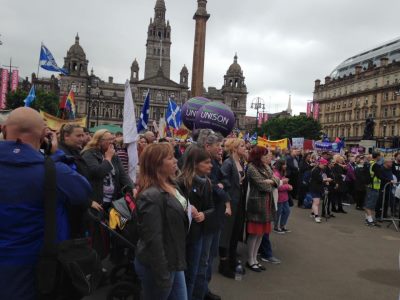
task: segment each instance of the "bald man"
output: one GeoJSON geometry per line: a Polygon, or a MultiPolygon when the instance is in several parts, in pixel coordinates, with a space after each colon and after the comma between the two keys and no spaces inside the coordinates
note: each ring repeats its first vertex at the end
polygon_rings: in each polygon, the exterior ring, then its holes
{"type": "Polygon", "coordinates": [[[148,143],[149,144],[155,143],[154,142],[156,139],[155,135],[152,131],[148,131],[146,132],[145,132],[144,136],[148,143]]]}
{"type": "MultiPolygon", "coordinates": [[[[38,254],[42,247],[44,232],[44,210],[43,206],[45,170],[44,165],[45,157],[39,150],[44,139],[45,123],[38,112],[29,108],[18,108],[11,112],[3,128],[3,132],[5,140],[0,142],[0,261],[0,299],[30,300],[36,298],[35,283],[35,268],[38,258],[38,254]]],[[[66,204],[77,205],[89,205],[89,196],[91,192],[91,188],[87,180],[63,163],[55,160],[57,188],[57,238],[59,242],[69,238],[69,227],[66,208],[66,204]]],[[[54,137],[53,152],[57,146],[54,137]]]]}

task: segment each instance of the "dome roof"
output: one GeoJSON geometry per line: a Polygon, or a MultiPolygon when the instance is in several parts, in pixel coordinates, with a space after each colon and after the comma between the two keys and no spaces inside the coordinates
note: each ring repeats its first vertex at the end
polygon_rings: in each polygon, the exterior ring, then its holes
{"type": "Polygon", "coordinates": [[[237,58],[238,60],[237,54],[235,54],[234,59],[234,61],[230,66],[227,72],[227,74],[241,74],[242,72],[241,66],[237,63],[237,58]]]}
{"type": "Polygon", "coordinates": [[[73,56],[74,57],[78,57],[82,59],[86,59],[86,55],[83,49],[80,45],[79,42],[79,38],[78,33],[75,38],[75,44],[71,46],[67,53],[68,58],[69,57],[73,56]]]}

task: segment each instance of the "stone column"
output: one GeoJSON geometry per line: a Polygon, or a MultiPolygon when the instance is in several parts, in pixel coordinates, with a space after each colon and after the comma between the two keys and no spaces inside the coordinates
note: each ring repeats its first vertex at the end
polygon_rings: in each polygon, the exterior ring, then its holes
{"type": "Polygon", "coordinates": [[[203,95],[203,89],[204,85],[203,81],[204,77],[204,68],[205,50],[206,28],[206,23],[210,16],[207,12],[206,8],[207,0],[198,0],[198,7],[196,12],[193,18],[196,22],[195,32],[194,47],[193,57],[192,78],[192,82],[191,91],[192,97],[199,96],[203,95]]]}

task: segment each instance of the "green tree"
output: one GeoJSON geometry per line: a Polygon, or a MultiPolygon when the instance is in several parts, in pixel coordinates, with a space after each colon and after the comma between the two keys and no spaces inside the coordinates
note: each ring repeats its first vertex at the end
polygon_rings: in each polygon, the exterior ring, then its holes
{"type": "MultiPolygon", "coordinates": [[[[59,97],[55,93],[51,92],[47,92],[43,90],[36,90],[36,97],[31,105],[32,109],[41,110],[53,115],[57,115],[59,104],[59,97]]],[[[27,92],[20,89],[18,89],[14,92],[7,93],[6,108],[9,109],[14,109],[25,105],[23,101],[27,96],[28,94],[27,92]]]]}
{"type": "Polygon", "coordinates": [[[295,116],[288,118],[278,118],[272,119],[264,123],[258,131],[259,136],[265,135],[264,134],[272,140],[275,140],[285,138],[303,137],[306,139],[320,139],[321,135],[321,124],[317,121],[311,118],[304,116],[295,116]]]}

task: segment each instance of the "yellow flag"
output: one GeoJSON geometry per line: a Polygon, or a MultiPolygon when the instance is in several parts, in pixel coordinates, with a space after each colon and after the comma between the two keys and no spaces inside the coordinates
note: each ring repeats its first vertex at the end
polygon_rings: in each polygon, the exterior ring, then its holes
{"type": "Polygon", "coordinates": [[[55,131],[59,131],[62,125],[65,124],[76,124],[81,126],[82,127],[86,127],[86,117],[73,119],[74,120],[66,120],[58,118],[43,111],[39,111],[47,125],[50,129],[55,131]]]}

